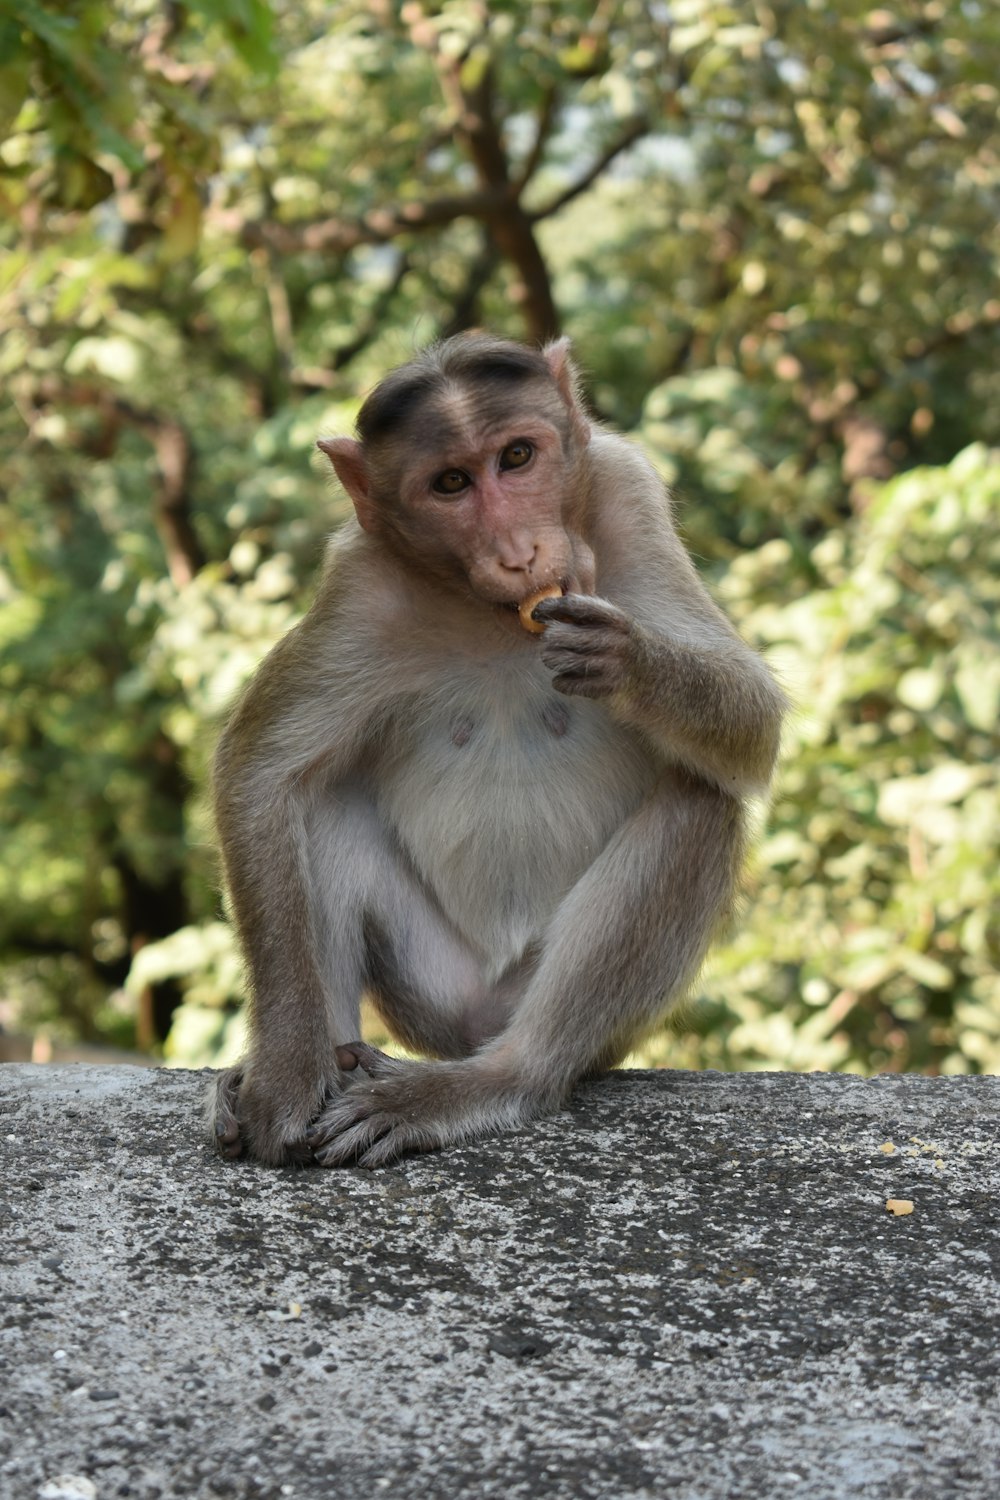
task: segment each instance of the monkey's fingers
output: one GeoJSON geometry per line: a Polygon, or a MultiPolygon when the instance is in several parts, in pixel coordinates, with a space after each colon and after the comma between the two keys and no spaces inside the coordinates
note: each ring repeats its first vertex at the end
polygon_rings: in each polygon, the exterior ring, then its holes
{"type": "MultiPolygon", "coordinates": [[[[332,1167],[353,1165],[369,1167],[376,1163],[367,1159],[384,1138],[388,1139],[394,1132],[393,1121],[387,1116],[376,1116],[356,1123],[340,1133],[332,1140],[314,1151],[314,1157],[318,1164],[324,1167],[332,1167]]],[[[403,1148],[399,1147],[382,1152],[380,1164],[396,1159],[403,1148]]]]}
{"type": "Polygon", "coordinates": [[[380,1137],[375,1143],[358,1156],[357,1165],[368,1170],[390,1165],[405,1154],[437,1149],[443,1144],[411,1126],[395,1126],[380,1137]]]}
{"type": "MultiPolygon", "coordinates": [[[[312,1150],[303,1138],[308,1120],[315,1114],[318,1101],[312,1091],[305,1091],[290,1103],[284,1098],[275,1099],[267,1089],[261,1089],[253,1075],[242,1066],[218,1074],[212,1083],[206,1103],[206,1123],[220,1155],[230,1160],[245,1156],[276,1166],[306,1165],[312,1161],[312,1150]]],[[[320,1089],[319,1100],[324,1097],[325,1090],[320,1089]]]]}
{"type": "Polygon", "coordinates": [[[381,1109],[375,1087],[365,1084],[354,1086],[331,1101],[306,1133],[305,1139],[316,1161],[323,1166],[351,1165],[382,1136],[392,1129],[395,1121],[392,1115],[381,1109]]]}
{"type": "Polygon", "coordinates": [[[324,1168],[353,1165],[367,1169],[390,1165],[406,1153],[434,1149],[442,1145],[427,1128],[405,1123],[389,1113],[378,1113],[348,1126],[328,1142],[314,1150],[314,1160],[324,1168]]]}
{"type": "Polygon", "coordinates": [[[596,701],[607,698],[615,692],[615,682],[605,675],[595,675],[580,671],[558,673],[552,677],[552,686],[556,691],[566,696],[584,698],[596,701]]]}
{"type": "Polygon", "coordinates": [[[562,624],[554,624],[547,632],[541,654],[542,662],[552,674],[552,686],[564,694],[598,698],[610,696],[621,683],[623,672],[623,641],[621,637],[598,631],[572,629],[562,624]]]}
{"type": "Polygon", "coordinates": [[[631,628],[629,618],[622,610],[601,597],[575,594],[568,594],[557,597],[544,599],[536,605],[532,613],[533,618],[546,625],[555,622],[578,626],[612,630],[627,634],[631,628]]]}
{"type": "Polygon", "coordinates": [[[605,633],[592,629],[578,630],[557,625],[548,633],[551,639],[547,639],[541,650],[542,661],[551,667],[556,659],[571,660],[582,664],[614,651],[618,643],[617,638],[612,642],[605,633]]]}
{"type": "Polygon", "coordinates": [[[221,1121],[216,1123],[216,1144],[219,1154],[226,1159],[234,1160],[239,1158],[243,1152],[243,1145],[238,1126],[235,1122],[230,1126],[226,1126],[221,1121]]]}
{"type": "Polygon", "coordinates": [[[220,1075],[216,1083],[215,1094],[210,1106],[213,1120],[213,1128],[217,1150],[225,1159],[236,1159],[242,1154],[243,1148],[236,1108],[239,1086],[242,1081],[242,1069],[230,1069],[220,1075]]]}
{"type": "MultiPolygon", "coordinates": [[[[406,1152],[433,1149],[443,1143],[433,1126],[421,1120],[420,1111],[413,1108],[412,1084],[399,1078],[400,1071],[418,1073],[430,1065],[401,1062],[365,1047],[368,1052],[392,1067],[393,1078],[387,1081],[354,1083],[329,1101],[305,1137],[316,1163],[324,1167],[355,1165],[370,1168],[387,1164],[406,1152]]],[[[366,1045],[351,1043],[351,1050],[366,1045]]]]}

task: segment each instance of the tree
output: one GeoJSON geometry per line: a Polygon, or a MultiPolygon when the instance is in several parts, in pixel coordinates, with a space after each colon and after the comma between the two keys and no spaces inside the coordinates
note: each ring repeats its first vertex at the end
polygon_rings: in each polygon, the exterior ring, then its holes
{"type": "Polygon", "coordinates": [[[795,597],[796,562],[788,543],[776,540],[736,560],[722,587],[729,608],[757,638],[768,643],[798,706],[760,860],[755,918],[720,956],[706,980],[704,1008],[680,1020],[681,1039],[660,1052],[711,1066],[844,1067],[860,1071],[912,1068],[936,1072],[998,1071],[1000,1063],[1000,737],[1000,456],[974,445],[943,468],[915,469],[868,493],[857,524],[816,541],[808,554],[818,585],[795,597]]]}
{"type": "Polygon", "coordinates": [[[823,539],[862,534],[871,482],[921,463],[945,463],[973,440],[1000,443],[996,80],[1000,17],[979,6],[910,0],[892,13],[844,0],[822,11],[781,0],[735,9],[709,0],[441,3],[89,0],[0,0],[0,374],[14,401],[0,412],[4,561],[0,575],[4,830],[0,950],[18,1013],[96,1034],[129,1035],[132,1009],[114,995],[128,970],[142,998],[142,1039],[164,1034],[181,993],[223,1002],[238,983],[217,926],[219,903],[203,794],[213,721],[259,656],[300,610],[325,531],[340,512],[307,458],[317,431],[349,425],[360,393],[417,343],[479,323],[538,340],[564,327],[573,334],[600,413],[641,433],[680,493],[690,543],[711,566],[759,548],[758,587],[794,602],[827,593],[823,539]]]}

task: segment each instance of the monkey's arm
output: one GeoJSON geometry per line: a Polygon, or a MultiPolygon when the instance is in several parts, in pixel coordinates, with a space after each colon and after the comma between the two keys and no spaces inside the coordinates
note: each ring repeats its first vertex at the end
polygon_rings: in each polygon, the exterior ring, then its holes
{"type": "Polygon", "coordinates": [[[766,665],[741,639],[711,599],[675,529],[668,493],[641,449],[617,435],[596,429],[589,450],[588,537],[597,563],[597,597],[575,596],[546,600],[536,608],[535,617],[547,624],[539,650],[560,692],[606,700],[610,712],[640,730],[668,763],[683,765],[731,793],[750,796],[766,790],[774,767],[785,700],[766,665]]]}
{"type": "Polygon", "coordinates": [[[641,623],[606,599],[573,595],[542,601],[535,614],[548,624],[541,645],[542,660],[553,674],[553,685],[563,693],[607,701],[612,713],[645,732],[668,756],[738,796],[766,791],[777,755],[785,699],[764,663],[721,621],[706,595],[698,617],[689,606],[684,640],[641,623]]]}
{"type": "Polygon", "coordinates": [[[357,995],[331,996],[321,970],[310,839],[311,810],[323,787],[349,774],[361,754],[378,696],[355,641],[344,632],[345,606],[328,596],[271,652],[246,693],[219,745],[214,776],[216,819],[234,918],[249,971],[248,1052],[243,1065],[221,1076],[211,1113],[221,1151],[236,1156],[247,1143],[257,1158],[277,1163],[288,1158],[336,1077],[333,1043],[356,1033],[357,995]]]}

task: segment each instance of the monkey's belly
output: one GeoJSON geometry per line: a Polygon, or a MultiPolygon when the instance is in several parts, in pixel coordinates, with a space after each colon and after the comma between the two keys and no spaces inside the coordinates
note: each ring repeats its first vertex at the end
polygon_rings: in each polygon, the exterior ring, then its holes
{"type": "Polygon", "coordinates": [[[561,698],[551,692],[532,704],[495,703],[489,712],[447,704],[408,729],[377,776],[377,805],[448,917],[483,958],[492,977],[498,976],[543,934],[560,902],[652,787],[656,770],[635,734],[616,724],[601,705],[561,698]]]}

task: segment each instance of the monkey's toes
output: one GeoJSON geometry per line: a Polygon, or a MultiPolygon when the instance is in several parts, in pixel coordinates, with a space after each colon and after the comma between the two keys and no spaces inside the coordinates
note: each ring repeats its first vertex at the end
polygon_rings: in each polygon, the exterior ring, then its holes
{"type": "Polygon", "coordinates": [[[377,1113],[349,1124],[326,1136],[323,1144],[314,1145],[314,1160],[322,1167],[354,1166],[369,1169],[390,1165],[406,1153],[433,1149],[440,1144],[426,1129],[405,1124],[387,1113],[377,1113]]]}
{"type": "Polygon", "coordinates": [[[220,1155],[226,1159],[236,1159],[243,1153],[243,1143],[236,1111],[238,1092],[242,1079],[242,1070],[230,1069],[220,1075],[216,1082],[214,1096],[210,1096],[209,1107],[216,1147],[220,1155]]]}
{"type": "Polygon", "coordinates": [[[217,1120],[215,1126],[216,1147],[220,1155],[227,1159],[236,1159],[242,1154],[243,1145],[239,1130],[238,1124],[234,1121],[228,1124],[222,1120],[217,1120]]]}
{"type": "Polygon", "coordinates": [[[319,1117],[306,1132],[304,1139],[315,1159],[321,1166],[344,1165],[353,1162],[362,1150],[369,1146],[391,1127],[391,1119],[380,1114],[373,1089],[362,1085],[348,1090],[335,1101],[328,1104],[319,1117]]]}
{"type": "Polygon", "coordinates": [[[335,1053],[338,1066],[344,1071],[352,1071],[359,1067],[371,1078],[384,1078],[398,1073],[406,1064],[361,1041],[336,1046],[335,1053]]]}
{"type": "MultiPolygon", "coordinates": [[[[398,1085],[365,1080],[352,1085],[328,1103],[305,1137],[317,1164],[324,1167],[352,1165],[371,1167],[388,1164],[407,1151],[434,1148],[438,1143],[429,1129],[402,1117],[397,1096],[398,1085]]],[[[391,1065],[393,1074],[409,1066],[365,1046],[364,1051],[373,1055],[364,1059],[374,1067],[383,1063],[391,1065]]]]}

